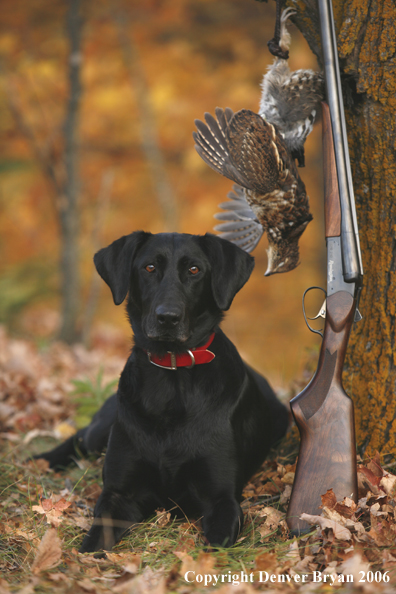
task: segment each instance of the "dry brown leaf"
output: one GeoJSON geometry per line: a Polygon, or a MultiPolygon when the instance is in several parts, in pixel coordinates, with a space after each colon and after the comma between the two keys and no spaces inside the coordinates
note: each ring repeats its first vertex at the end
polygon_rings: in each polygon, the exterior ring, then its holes
{"type": "Polygon", "coordinates": [[[62,514],[64,510],[71,506],[71,502],[66,501],[62,496],[57,502],[54,502],[52,498],[46,499],[40,499],[40,504],[32,506],[32,510],[37,512],[41,514],[45,514],[47,522],[48,523],[57,528],[63,520],[62,514]]]}
{"type": "Polygon", "coordinates": [[[374,541],[379,547],[386,546],[391,546],[395,543],[396,537],[396,527],[394,523],[391,524],[388,520],[374,515],[370,514],[371,522],[371,528],[368,534],[374,541]]]}
{"type": "Polygon", "coordinates": [[[351,532],[345,527],[332,520],[322,517],[324,516],[311,515],[303,513],[299,518],[311,525],[318,525],[323,530],[328,528],[332,530],[335,538],[339,540],[346,540],[348,541],[352,539],[351,532]]]}
{"type": "MultiPolygon", "coordinates": [[[[248,583],[233,584],[225,584],[219,588],[216,592],[218,594],[256,594],[257,590],[253,586],[252,584],[248,583]]],[[[266,590],[267,594],[272,594],[270,593],[274,591],[271,591],[266,590]]]]}
{"type": "Polygon", "coordinates": [[[124,552],[116,553],[112,552],[107,552],[106,555],[111,562],[122,566],[123,570],[127,573],[135,575],[138,571],[141,561],[141,556],[130,551],[124,552]]]}
{"type": "Polygon", "coordinates": [[[361,587],[360,591],[374,594],[381,591],[381,584],[376,583],[360,582],[363,576],[367,576],[368,571],[370,570],[370,566],[367,562],[362,559],[361,555],[357,553],[343,562],[341,566],[341,571],[344,576],[352,575],[354,583],[361,587]]]}
{"type": "Polygon", "coordinates": [[[65,573],[61,572],[52,572],[48,574],[48,579],[55,582],[65,582],[66,584],[70,584],[71,580],[65,573]]]}
{"type": "Polygon", "coordinates": [[[328,489],[325,494],[321,495],[321,499],[322,505],[320,506],[321,508],[326,507],[330,509],[333,509],[337,503],[337,499],[333,491],[333,489],[328,489]]]}
{"type": "Polygon", "coordinates": [[[0,594],[10,594],[11,592],[8,584],[4,579],[0,578],[0,594]]]}
{"type": "Polygon", "coordinates": [[[255,558],[255,567],[254,565],[256,571],[266,571],[269,573],[274,572],[277,566],[277,557],[275,553],[264,552],[259,555],[255,558]]]}
{"type": "Polygon", "coordinates": [[[60,563],[62,554],[61,541],[57,534],[57,532],[54,528],[50,528],[43,537],[38,547],[36,555],[31,568],[33,573],[36,574],[44,570],[54,567],[60,563]]]}
{"type": "Polygon", "coordinates": [[[180,568],[180,575],[185,575],[186,572],[191,571],[195,571],[195,562],[191,556],[186,552],[182,551],[174,551],[175,556],[177,556],[182,562],[182,564],[180,568]]]}
{"type": "Polygon", "coordinates": [[[183,536],[182,536],[177,544],[177,550],[180,552],[185,552],[187,553],[195,549],[196,545],[194,538],[185,535],[183,536]]]}
{"type": "Polygon", "coordinates": [[[280,505],[284,505],[287,504],[290,499],[292,491],[292,486],[288,484],[287,483],[284,490],[282,493],[279,501],[280,505]]]}
{"type": "Polygon", "coordinates": [[[181,551],[175,551],[174,554],[183,562],[179,570],[179,574],[184,578],[185,574],[191,571],[191,581],[194,575],[204,575],[207,584],[212,583],[212,577],[216,560],[214,556],[209,553],[201,552],[196,561],[189,555],[185,552],[181,551]]]}
{"type": "Polygon", "coordinates": [[[150,567],[146,567],[141,574],[113,587],[111,590],[117,594],[166,594],[166,583],[165,578],[161,570],[157,571],[152,570],[150,567]]]}
{"type": "Polygon", "coordinates": [[[83,494],[84,498],[91,501],[96,502],[99,497],[101,493],[102,489],[99,484],[95,483],[92,483],[84,488],[83,494]]]}
{"type": "Polygon", "coordinates": [[[362,489],[369,490],[377,496],[380,492],[379,486],[382,478],[376,475],[369,468],[362,466],[358,466],[358,486],[362,489]]]}
{"type": "Polygon", "coordinates": [[[258,517],[266,517],[265,522],[260,525],[258,529],[262,539],[266,538],[272,533],[277,530],[279,526],[281,521],[285,516],[285,514],[276,509],[268,506],[258,511],[258,517]]]}
{"type": "Polygon", "coordinates": [[[347,518],[351,518],[355,519],[355,514],[358,510],[358,506],[351,498],[345,497],[341,502],[337,502],[334,509],[343,516],[347,518]]]}
{"type": "Polygon", "coordinates": [[[380,486],[386,494],[392,496],[394,499],[396,488],[396,476],[392,474],[386,474],[381,478],[380,482],[380,486]]]}
{"type": "Polygon", "coordinates": [[[97,590],[95,584],[88,578],[86,577],[81,580],[77,581],[76,583],[83,591],[88,592],[96,592],[97,590]]]}
{"type": "Polygon", "coordinates": [[[196,563],[196,572],[202,574],[211,574],[214,568],[216,562],[216,558],[212,555],[208,553],[201,552],[198,557],[196,563]]]}
{"type": "Polygon", "coordinates": [[[288,560],[293,560],[297,562],[302,560],[301,559],[299,552],[299,548],[298,543],[296,539],[294,539],[292,543],[291,543],[285,556],[288,560]]]}
{"type": "Polygon", "coordinates": [[[160,527],[162,527],[166,526],[169,522],[171,518],[171,516],[170,512],[167,512],[163,509],[159,510],[156,510],[157,520],[156,519],[156,524],[160,527]]]}
{"type": "Polygon", "coordinates": [[[293,472],[288,472],[284,474],[281,479],[282,483],[289,485],[293,485],[295,476],[295,473],[293,472]]]}
{"type": "Polygon", "coordinates": [[[87,518],[83,516],[79,515],[76,514],[67,518],[65,522],[67,525],[76,526],[80,528],[85,531],[89,530],[92,524],[92,520],[90,520],[87,518]]]}
{"type": "Polygon", "coordinates": [[[369,462],[366,466],[374,475],[380,478],[383,476],[384,472],[381,466],[380,455],[378,451],[377,451],[374,457],[369,462]]]}

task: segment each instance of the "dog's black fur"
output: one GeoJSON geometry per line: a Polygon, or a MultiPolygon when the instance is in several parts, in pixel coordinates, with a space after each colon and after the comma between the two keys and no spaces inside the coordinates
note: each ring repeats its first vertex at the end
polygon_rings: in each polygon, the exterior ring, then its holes
{"type": "MultiPolygon", "coordinates": [[[[117,395],[112,396],[95,416],[91,424],[76,435],[81,453],[102,450],[108,444],[103,473],[104,488],[95,508],[95,521],[80,547],[82,552],[110,549],[130,525],[141,521],[160,507],[178,507],[184,514],[202,517],[204,534],[209,544],[229,546],[235,542],[244,519],[239,503],[244,484],[260,465],[271,447],[285,433],[288,417],[285,407],[279,402],[265,379],[243,363],[235,347],[218,327],[224,312],[229,308],[234,297],[248,279],[254,266],[254,259],[232,243],[211,235],[163,234],[153,235],[143,232],[136,232],[119,239],[96,254],[94,260],[97,270],[110,288],[116,305],[121,304],[129,293],[127,311],[134,333],[135,345],[121,375],[117,395]],[[168,351],[178,353],[205,344],[213,330],[216,335],[209,349],[216,355],[213,361],[193,367],[169,370],[151,365],[145,350],[162,356],[168,351]]],[[[75,452],[76,438],[71,438],[57,448],[40,456],[47,459],[52,467],[66,465],[75,452]]]]}

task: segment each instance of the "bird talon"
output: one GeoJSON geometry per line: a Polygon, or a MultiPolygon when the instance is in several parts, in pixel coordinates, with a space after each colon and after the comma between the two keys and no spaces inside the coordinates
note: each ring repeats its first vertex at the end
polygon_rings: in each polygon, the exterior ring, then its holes
{"type": "Polygon", "coordinates": [[[286,22],[290,17],[298,13],[297,12],[297,11],[290,7],[283,10],[281,17],[281,22],[282,24],[286,22]]]}

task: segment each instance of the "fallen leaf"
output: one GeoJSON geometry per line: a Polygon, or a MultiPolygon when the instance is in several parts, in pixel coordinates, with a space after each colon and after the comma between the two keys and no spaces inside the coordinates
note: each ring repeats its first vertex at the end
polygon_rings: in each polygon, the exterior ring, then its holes
{"type": "Polygon", "coordinates": [[[180,552],[188,552],[193,550],[196,548],[196,544],[195,540],[191,537],[187,537],[186,535],[182,536],[177,544],[177,550],[180,552]]]}
{"type": "Polygon", "coordinates": [[[380,457],[380,455],[378,451],[377,451],[374,457],[369,462],[366,466],[374,475],[380,478],[383,476],[384,472],[381,466],[380,457]]]}
{"type": "Polygon", "coordinates": [[[43,537],[38,547],[36,555],[31,568],[34,574],[36,574],[44,570],[54,567],[60,563],[62,554],[61,541],[57,534],[57,532],[54,528],[50,528],[43,537]]]}
{"type": "Polygon", "coordinates": [[[86,592],[97,592],[97,589],[94,583],[89,579],[85,577],[81,580],[77,581],[76,583],[80,588],[86,592]]]}
{"type": "Polygon", "coordinates": [[[155,571],[147,566],[140,575],[133,578],[113,587],[112,591],[118,594],[165,594],[166,590],[166,582],[162,570],[155,571]]]}
{"type": "Polygon", "coordinates": [[[270,573],[274,572],[277,566],[277,557],[275,553],[264,552],[259,555],[255,558],[255,567],[254,565],[256,571],[266,571],[270,573]]]}
{"type": "Polygon", "coordinates": [[[279,503],[281,504],[279,505],[283,505],[287,504],[290,499],[292,491],[292,486],[288,484],[286,484],[285,488],[280,497],[279,503]]]}
{"type": "Polygon", "coordinates": [[[325,494],[321,495],[321,501],[322,503],[321,508],[326,507],[330,509],[334,508],[337,503],[337,499],[333,491],[333,489],[328,489],[325,494]]]}
{"type": "Polygon", "coordinates": [[[301,559],[300,557],[298,543],[296,539],[294,539],[292,543],[291,543],[285,556],[287,559],[291,560],[300,561],[301,559]]]}
{"type": "Polygon", "coordinates": [[[299,518],[311,525],[319,525],[322,530],[327,529],[331,529],[333,532],[335,538],[339,540],[346,540],[348,541],[352,539],[351,532],[345,527],[332,520],[322,517],[324,516],[311,515],[303,513],[299,518]]]}
{"type": "Polygon", "coordinates": [[[370,469],[363,466],[358,466],[358,479],[359,487],[364,490],[369,490],[376,495],[378,495],[380,491],[379,487],[381,480],[381,478],[373,473],[370,469]]]}
{"type": "Polygon", "coordinates": [[[287,472],[281,479],[282,483],[289,485],[293,485],[295,476],[295,473],[293,472],[287,472]]]}
{"type": "Polygon", "coordinates": [[[42,514],[45,514],[47,522],[53,526],[58,527],[63,520],[62,512],[70,506],[71,502],[66,501],[62,496],[57,502],[54,502],[52,498],[44,499],[40,498],[40,504],[32,506],[32,510],[42,514]]]}
{"type": "Polygon", "coordinates": [[[163,508],[162,510],[156,510],[156,512],[157,518],[156,523],[159,527],[163,527],[167,525],[169,522],[171,518],[171,516],[170,512],[166,512],[163,508]]]}
{"type": "Polygon", "coordinates": [[[341,502],[337,502],[334,509],[343,516],[347,518],[355,518],[355,514],[358,510],[358,506],[351,498],[345,497],[341,502]]]}
{"type": "Polygon", "coordinates": [[[11,594],[11,592],[8,584],[4,579],[0,578],[0,594],[11,594]]]}
{"type": "Polygon", "coordinates": [[[272,533],[277,530],[282,519],[284,518],[285,514],[276,509],[268,506],[258,511],[258,517],[266,517],[265,522],[260,525],[258,529],[262,539],[266,538],[272,533]]]}
{"type": "Polygon", "coordinates": [[[396,488],[396,476],[392,474],[386,474],[381,478],[380,483],[380,485],[387,495],[391,495],[394,499],[396,488]]]}

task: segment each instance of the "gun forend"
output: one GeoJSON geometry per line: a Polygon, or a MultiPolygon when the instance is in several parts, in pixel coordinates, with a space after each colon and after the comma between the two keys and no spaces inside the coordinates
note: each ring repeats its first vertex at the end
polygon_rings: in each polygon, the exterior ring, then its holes
{"type": "Polygon", "coordinates": [[[323,148],[323,164],[324,186],[326,192],[324,208],[325,212],[325,238],[341,236],[341,212],[337,173],[334,149],[333,138],[329,107],[326,102],[322,102],[322,122],[323,132],[322,136],[323,148]]]}

